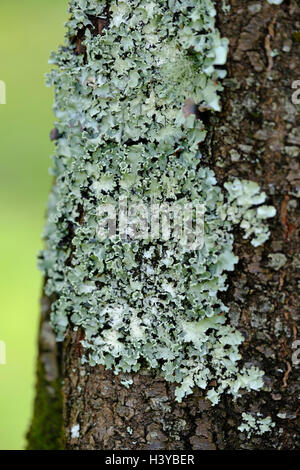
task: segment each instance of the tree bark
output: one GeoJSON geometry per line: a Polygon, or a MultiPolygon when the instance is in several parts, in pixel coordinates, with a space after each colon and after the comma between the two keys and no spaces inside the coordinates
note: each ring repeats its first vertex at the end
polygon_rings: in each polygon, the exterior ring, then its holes
{"type": "Polygon", "coordinates": [[[295,0],[288,0],[279,5],[271,5],[266,1],[230,0],[230,12],[225,15],[218,1],[218,25],[222,36],[230,39],[230,50],[226,67],[228,71],[222,99],[222,112],[208,118],[209,135],[200,147],[208,164],[215,172],[220,183],[232,176],[257,181],[270,197],[270,203],[277,208],[277,216],[271,223],[271,237],[263,246],[254,249],[237,230],[235,251],[240,260],[236,270],[228,278],[229,288],[222,298],[230,308],[230,322],[241,331],[246,339],[241,348],[242,356],[245,361],[259,366],[265,373],[263,391],[246,393],[235,402],[225,395],[219,404],[213,407],[197,389],[180,404],[174,400],[174,385],[166,382],[157,371],[144,370],[139,372],[115,375],[113,371],[81,364],[81,332],[69,331],[61,347],[57,346],[49,321],[49,313],[52,300],[43,295],[37,390],[33,420],[28,436],[28,449],[157,449],[182,450],[268,449],[285,450],[299,448],[299,365],[293,363],[293,342],[299,339],[298,326],[297,284],[299,280],[299,213],[297,209],[297,194],[299,197],[299,164],[295,157],[299,154],[300,142],[299,106],[292,103],[292,82],[300,78],[299,56],[300,47],[298,34],[300,9],[295,0]],[[242,411],[251,412],[262,411],[271,416],[276,426],[273,432],[248,439],[238,429],[242,411]],[[270,266],[269,254],[284,254],[287,262],[279,269],[270,266]],[[133,385],[127,389],[119,381],[133,379],[133,385]],[[80,425],[80,438],[71,430],[80,425]]]}

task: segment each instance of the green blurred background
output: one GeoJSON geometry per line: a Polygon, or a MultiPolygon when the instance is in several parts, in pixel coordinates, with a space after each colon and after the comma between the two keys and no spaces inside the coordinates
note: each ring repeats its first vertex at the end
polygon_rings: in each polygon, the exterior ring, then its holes
{"type": "Polygon", "coordinates": [[[66,12],[68,5],[67,0],[1,0],[0,13],[0,79],[6,83],[7,105],[0,105],[0,198],[1,210],[0,251],[0,284],[1,288],[0,303],[0,340],[6,343],[6,365],[0,365],[0,449],[22,449],[25,445],[25,436],[31,416],[34,392],[35,374],[35,361],[37,350],[37,331],[39,316],[39,300],[41,285],[41,276],[36,267],[36,253],[42,247],[40,237],[43,226],[47,195],[52,181],[47,170],[51,163],[49,157],[53,151],[53,145],[49,140],[49,133],[53,126],[54,117],[52,113],[53,91],[44,86],[44,74],[49,70],[48,59],[50,51],[63,41],[64,31],[63,25],[67,17],[66,12]]]}

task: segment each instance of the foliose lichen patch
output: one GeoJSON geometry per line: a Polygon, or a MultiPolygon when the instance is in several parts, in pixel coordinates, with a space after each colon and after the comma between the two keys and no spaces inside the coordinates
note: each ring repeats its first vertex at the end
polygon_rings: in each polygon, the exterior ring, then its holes
{"type": "Polygon", "coordinates": [[[241,333],[228,324],[226,317],[227,308],[217,295],[226,289],[226,271],[233,271],[238,260],[233,251],[233,228],[238,223],[255,246],[262,244],[270,235],[264,220],[275,215],[275,208],[264,205],[266,196],[255,182],[236,179],[225,184],[225,190],[218,185],[213,171],[204,165],[199,145],[206,138],[206,130],[199,110],[220,111],[219,94],[222,90],[221,79],[227,74],[222,67],[226,61],[228,41],[221,37],[215,25],[216,11],[212,0],[133,0],[121,1],[71,0],[70,5],[71,17],[67,25],[66,43],[50,59],[58,67],[49,74],[48,83],[54,86],[57,139],[53,169],[55,183],[50,196],[46,227],[44,232],[45,248],[40,255],[39,264],[47,279],[46,295],[56,294],[56,300],[52,306],[52,322],[59,340],[63,340],[67,327],[84,330],[82,361],[92,365],[101,364],[118,371],[138,371],[141,365],[159,369],[167,381],[177,382],[176,397],[179,402],[197,386],[207,390],[207,397],[215,405],[223,392],[238,397],[241,389],[258,390],[262,385],[263,372],[254,367],[247,368],[239,365],[240,358],[239,347],[243,340],[241,333]],[[118,235],[103,240],[98,237],[98,205],[114,203],[124,197],[132,204],[157,202],[201,204],[205,206],[204,223],[204,244],[199,250],[186,250],[173,239],[123,239],[118,235]],[[94,34],[92,17],[104,21],[108,16],[109,21],[99,34],[94,34]],[[81,37],[84,53],[78,54],[75,37],[81,37]],[[218,385],[210,386],[212,379],[218,385]]]}
{"type": "Polygon", "coordinates": [[[264,418],[261,413],[242,413],[242,424],[237,428],[242,432],[246,432],[248,437],[252,437],[252,434],[261,435],[265,433],[270,431],[275,425],[272,421],[270,415],[264,418]]]}

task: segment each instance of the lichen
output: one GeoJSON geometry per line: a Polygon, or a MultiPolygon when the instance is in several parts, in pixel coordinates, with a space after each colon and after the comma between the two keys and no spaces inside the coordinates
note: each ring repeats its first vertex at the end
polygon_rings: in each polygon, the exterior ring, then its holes
{"type": "Polygon", "coordinates": [[[268,255],[269,261],[268,266],[272,268],[277,271],[279,270],[286,264],[287,260],[286,256],[282,253],[272,253],[268,255]]]}
{"type": "Polygon", "coordinates": [[[280,5],[283,1],[284,0],[267,0],[269,4],[280,5]]]}
{"type": "Polygon", "coordinates": [[[248,438],[252,436],[253,434],[257,435],[261,435],[267,432],[270,432],[275,425],[272,421],[270,416],[263,418],[261,413],[242,413],[242,424],[237,428],[242,432],[246,432],[248,438]]]}
{"type": "Polygon", "coordinates": [[[70,432],[72,440],[73,439],[75,439],[80,437],[80,425],[78,424],[74,424],[72,427],[70,432]]]}
{"type": "Polygon", "coordinates": [[[125,380],[120,380],[120,382],[124,387],[128,389],[133,384],[133,380],[131,379],[128,380],[124,379],[125,380]]]}
{"type": "Polygon", "coordinates": [[[266,197],[256,183],[236,179],[225,184],[225,190],[218,185],[213,171],[204,164],[198,145],[206,138],[206,130],[201,117],[201,109],[212,112],[220,111],[221,79],[227,74],[221,67],[226,61],[228,40],[221,37],[215,25],[216,10],[211,0],[150,0],[110,1],[108,13],[106,2],[93,0],[71,0],[71,17],[67,24],[66,44],[51,56],[51,63],[57,66],[48,77],[48,84],[55,87],[55,113],[58,139],[55,150],[53,172],[55,183],[50,197],[44,238],[46,247],[40,255],[39,264],[47,279],[46,295],[56,294],[57,299],[52,306],[51,320],[59,341],[63,340],[67,328],[82,328],[85,334],[83,363],[102,364],[119,372],[138,371],[142,364],[159,370],[168,382],[177,382],[176,397],[179,402],[197,386],[207,390],[207,397],[215,405],[224,391],[238,397],[241,389],[256,390],[261,389],[263,372],[254,367],[247,368],[238,365],[241,358],[239,347],[243,340],[241,333],[228,324],[226,316],[228,308],[219,297],[219,293],[226,290],[227,271],[233,271],[238,259],[233,250],[235,225],[239,223],[254,246],[262,244],[270,234],[263,220],[276,214],[274,208],[262,205],[266,197]],[[172,202],[204,205],[204,242],[200,249],[187,250],[174,239],[125,239],[118,235],[101,240],[98,235],[99,205],[115,203],[125,197],[131,205],[172,202]],[[94,29],[92,17],[104,18],[108,14],[110,23],[98,34],[94,29]],[[83,38],[84,53],[78,54],[75,37],[83,38]],[[213,378],[218,385],[209,386],[213,378]]]}

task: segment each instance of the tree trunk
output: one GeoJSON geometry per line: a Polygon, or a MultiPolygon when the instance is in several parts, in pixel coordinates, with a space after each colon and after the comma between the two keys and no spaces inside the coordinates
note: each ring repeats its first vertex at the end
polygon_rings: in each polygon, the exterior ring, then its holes
{"type": "MultiPolygon", "coordinates": [[[[277,215],[270,223],[271,235],[267,242],[256,248],[243,238],[242,232],[236,228],[234,250],[240,260],[234,271],[228,277],[228,290],[220,296],[229,309],[229,321],[246,337],[240,349],[244,362],[256,365],[265,372],[263,390],[244,393],[235,401],[228,395],[223,395],[219,403],[214,406],[206,399],[204,391],[197,387],[179,404],[174,397],[175,384],[166,381],[157,370],[145,367],[137,372],[121,372],[117,375],[101,365],[82,364],[82,341],[85,332],[80,328],[75,331],[69,326],[63,343],[56,343],[50,323],[51,304],[55,299],[43,294],[38,367],[37,391],[32,424],[28,436],[28,449],[162,449],[166,450],[261,449],[298,449],[300,444],[298,399],[300,388],[294,342],[299,338],[297,327],[298,314],[296,294],[300,261],[296,251],[299,244],[297,202],[299,195],[299,165],[295,157],[300,153],[299,105],[292,102],[292,83],[300,78],[299,55],[299,7],[296,0],[287,0],[279,5],[272,5],[267,1],[229,0],[230,10],[224,13],[223,2],[217,2],[217,24],[222,36],[230,40],[228,60],[226,64],[227,76],[223,81],[222,112],[202,114],[208,133],[200,148],[206,162],[215,173],[220,185],[232,176],[257,182],[269,197],[269,202],[276,207],[277,215]],[[243,412],[270,415],[275,425],[271,432],[249,437],[238,429],[243,412]],[[127,388],[121,383],[131,379],[134,383],[127,388]]],[[[101,35],[109,20],[110,11],[108,6],[106,20],[93,18],[93,31],[101,35]]],[[[75,37],[77,55],[85,55],[84,33],[75,37]]],[[[72,245],[72,236],[67,242],[72,245]]]]}

